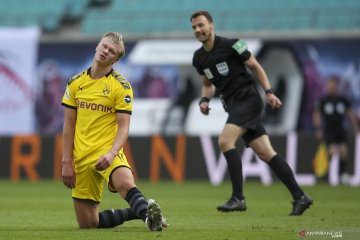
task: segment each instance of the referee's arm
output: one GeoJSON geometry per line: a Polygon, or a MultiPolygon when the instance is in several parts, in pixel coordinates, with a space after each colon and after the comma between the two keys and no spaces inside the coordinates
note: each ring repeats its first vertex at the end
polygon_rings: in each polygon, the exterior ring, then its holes
{"type": "Polygon", "coordinates": [[[214,95],[215,93],[215,86],[210,82],[206,76],[202,75],[201,78],[203,82],[202,89],[201,93],[202,92],[199,104],[200,110],[204,115],[208,115],[209,113],[210,108],[209,107],[209,102],[214,95]]]}
{"type": "Polygon", "coordinates": [[[249,59],[245,61],[245,65],[249,67],[253,72],[256,76],[257,79],[263,88],[266,93],[268,103],[270,104],[272,108],[280,108],[282,104],[282,102],[277,97],[271,89],[271,86],[267,76],[264,69],[263,68],[253,55],[251,55],[249,59]]]}
{"type": "Polygon", "coordinates": [[[215,92],[215,86],[209,81],[207,77],[203,75],[201,78],[203,83],[202,88],[202,93],[201,97],[205,97],[209,99],[210,99],[214,96],[215,92]]]}

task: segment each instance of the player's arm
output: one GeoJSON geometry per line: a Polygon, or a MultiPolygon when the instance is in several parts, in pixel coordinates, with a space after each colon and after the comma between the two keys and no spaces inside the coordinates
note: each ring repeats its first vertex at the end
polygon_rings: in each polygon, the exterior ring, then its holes
{"type": "Polygon", "coordinates": [[[315,129],[315,135],[318,139],[322,139],[323,137],[323,135],[321,125],[321,113],[317,107],[315,107],[315,109],[313,113],[313,125],[315,129]]]}
{"type": "Polygon", "coordinates": [[[74,143],[75,128],[77,113],[76,109],[66,107],[64,113],[63,140],[62,138],[63,143],[63,147],[62,170],[62,176],[64,185],[70,188],[74,188],[75,186],[76,179],[75,179],[73,151],[74,143]]]}
{"type": "Polygon", "coordinates": [[[360,127],[359,129],[358,119],[353,108],[351,107],[347,110],[347,114],[350,121],[352,125],[354,130],[354,134],[356,134],[360,133],[360,127]]]}
{"type": "Polygon", "coordinates": [[[277,108],[281,107],[282,103],[274,93],[271,88],[271,86],[267,76],[263,68],[252,54],[247,61],[244,62],[246,66],[250,68],[255,75],[260,84],[264,90],[266,94],[267,98],[267,102],[271,105],[272,108],[277,108]]]}
{"type": "Polygon", "coordinates": [[[124,145],[127,141],[130,123],[130,116],[132,116],[128,113],[121,113],[117,112],[116,115],[118,128],[116,136],[114,142],[110,151],[104,155],[101,156],[98,161],[95,167],[98,170],[103,170],[109,167],[111,164],[113,160],[118,154],[120,150],[124,145]]]}
{"type": "Polygon", "coordinates": [[[215,87],[208,79],[205,75],[202,75],[201,78],[203,83],[201,93],[202,93],[201,98],[199,104],[200,110],[204,115],[208,115],[209,113],[210,108],[209,107],[209,102],[214,95],[215,93],[215,87]]]}

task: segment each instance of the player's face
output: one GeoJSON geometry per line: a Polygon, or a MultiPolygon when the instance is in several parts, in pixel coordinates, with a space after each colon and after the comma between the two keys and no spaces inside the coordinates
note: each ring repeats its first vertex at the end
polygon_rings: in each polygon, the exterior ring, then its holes
{"type": "Polygon", "coordinates": [[[96,52],[95,57],[96,61],[97,61],[104,64],[105,65],[110,65],[114,63],[118,60],[120,51],[120,46],[112,41],[110,38],[103,38],[98,44],[96,48],[96,52]]]}
{"type": "Polygon", "coordinates": [[[328,93],[332,94],[336,94],[337,92],[337,88],[338,88],[337,84],[337,80],[335,79],[329,79],[326,84],[327,85],[327,89],[328,93]]]}
{"type": "Polygon", "coordinates": [[[205,16],[201,15],[197,17],[192,19],[192,27],[195,38],[199,41],[203,43],[205,43],[209,41],[210,40],[213,29],[213,24],[208,21],[205,16]]]}

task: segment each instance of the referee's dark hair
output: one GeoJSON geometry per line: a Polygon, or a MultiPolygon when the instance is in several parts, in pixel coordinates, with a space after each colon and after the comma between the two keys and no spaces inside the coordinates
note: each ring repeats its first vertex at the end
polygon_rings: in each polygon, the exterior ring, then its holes
{"type": "Polygon", "coordinates": [[[190,18],[190,23],[192,20],[193,19],[199,16],[205,16],[207,20],[211,23],[213,23],[213,19],[211,15],[208,11],[202,10],[198,11],[197,11],[192,14],[190,18]]]}

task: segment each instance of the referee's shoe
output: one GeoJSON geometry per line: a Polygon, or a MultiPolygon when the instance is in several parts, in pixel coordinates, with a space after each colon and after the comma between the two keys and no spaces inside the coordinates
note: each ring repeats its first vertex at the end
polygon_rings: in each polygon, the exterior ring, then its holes
{"type": "Polygon", "coordinates": [[[222,205],[218,206],[217,205],[217,210],[220,211],[224,212],[239,211],[244,211],[247,209],[246,204],[244,199],[238,199],[237,197],[233,196],[227,201],[227,202],[222,205]]]}
{"type": "Polygon", "coordinates": [[[292,202],[293,206],[292,212],[288,215],[294,216],[298,216],[302,215],[304,211],[312,205],[313,201],[313,200],[305,195],[304,195],[299,199],[295,200],[292,202]]]}

